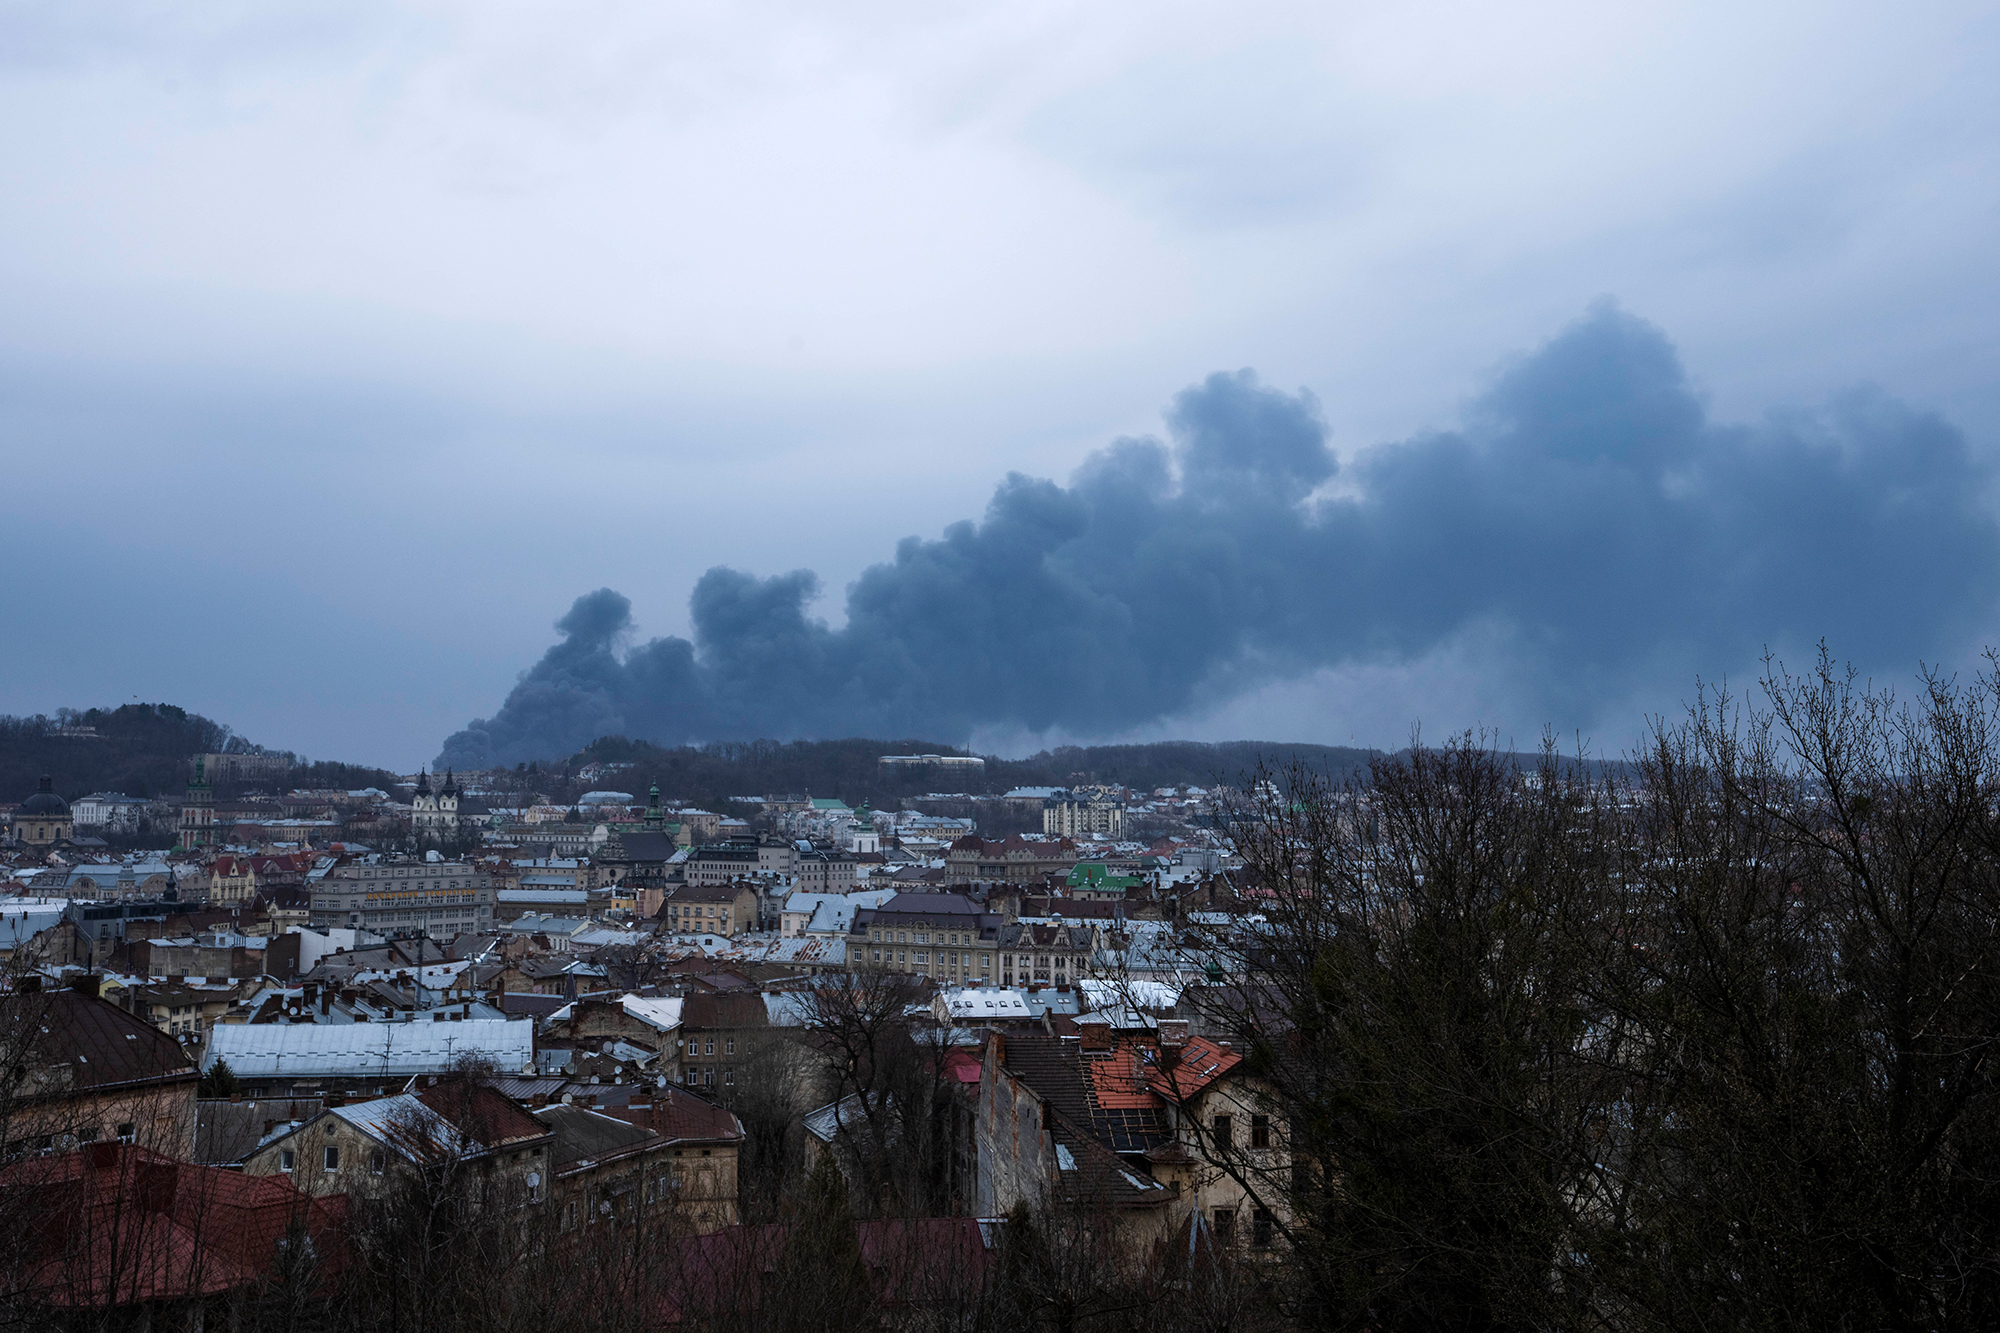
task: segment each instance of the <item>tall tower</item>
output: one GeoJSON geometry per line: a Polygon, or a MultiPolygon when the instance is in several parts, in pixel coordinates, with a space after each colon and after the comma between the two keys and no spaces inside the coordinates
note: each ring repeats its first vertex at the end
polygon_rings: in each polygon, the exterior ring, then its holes
{"type": "Polygon", "coordinates": [[[650,786],[648,803],[644,819],[644,830],[650,832],[664,832],[664,812],[661,805],[660,792],[657,781],[650,786]]]}
{"type": "Polygon", "coordinates": [[[205,758],[197,755],[192,779],[187,789],[181,813],[179,850],[190,851],[211,847],[214,843],[214,801],[212,787],[205,774],[205,758]]]}
{"type": "Polygon", "coordinates": [[[419,839],[435,836],[437,829],[438,800],[430,785],[427,768],[420,771],[420,777],[412,798],[412,830],[419,839]]]}

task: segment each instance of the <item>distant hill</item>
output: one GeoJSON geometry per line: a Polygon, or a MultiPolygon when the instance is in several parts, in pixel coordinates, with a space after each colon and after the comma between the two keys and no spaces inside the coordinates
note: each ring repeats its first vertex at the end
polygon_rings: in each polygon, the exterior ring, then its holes
{"type": "MultiPolygon", "coordinates": [[[[55,791],[67,799],[106,789],[144,798],[181,792],[189,778],[191,756],[201,753],[273,754],[235,734],[228,726],[172,704],[126,704],[113,709],[59,710],[55,716],[0,716],[0,800],[15,802],[33,791],[43,773],[52,777],[55,791]]],[[[384,787],[392,776],[378,769],[322,762],[294,769],[291,786],[384,787]]]]}
{"type": "Polygon", "coordinates": [[[537,784],[551,795],[576,796],[586,785],[566,777],[591,762],[631,764],[589,785],[641,794],[656,781],[664,795],[719,809],[732,797],[795,793],[895,808],[902,799],[939,791],[991,796],[1019,786],[1065,786],[1093,781],[1142,788],[1187,784],[1208,786],[1237,779],[1263,762],[1280,769],[1296,762],[1336,777],[1361,769],[1376,751],[1281,742],[1167,742],[1145,745],[1062,747],[1016,761],[988,757],[983,773],[923,768],[883,768],[880,756],[903,754],[966,755],[964,750],[923,740],[756,741],[669,748],[621,737],[602,738],[541,776],[537,784]]]}

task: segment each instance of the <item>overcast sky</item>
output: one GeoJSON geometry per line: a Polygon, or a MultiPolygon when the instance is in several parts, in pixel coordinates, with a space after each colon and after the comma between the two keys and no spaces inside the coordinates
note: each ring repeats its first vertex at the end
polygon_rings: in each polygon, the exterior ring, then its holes
{"type": "MultiPolygon", "coordinates": [[[[611,586],[632,603],[611,647],[692,632],[689,593],[714,565],[765,577],[810,567],[825,593],[805,611],[841,628],[847,587],[897,546],[981,515],[1008,472],[1061,481],[1119,436],[1155,435],[1191,459],[1161,414],[1214,372],[1247,369],[1319,423],[1340,466],[1318,499],[1392,481],[1360,460],[1477,425],[1509,401],[1505,385],[1608,297],[1677,351],[1708,442],[1870,393],[1924,426],[1865,446],[1887,457],[1947,422],[1964,454],[1925,475],[1990,513],[2000,298],[2000,21],[1992,4],[887,5],[105,4],[0,3],[0,530],[9,612],[0,639],[0,712],[167,699],[302,753],[414,767],[471,719],[493,716],[580,594],[611,586]]],[[[1418,716],[1432,732],[1487,722],[1527,742],[1547,724],[1626,744],[1634,714],[1691,694],[1693,663],[1647,646],[1597,688],[1565,695],[1535,686],[1533,653],[1493,668],[1492,638],[1536,634],[1531,612],[1501,624],[1490,598],[1431,634],[1279,649],[1255,671],[1222,664],[1117,733],[1398,743],[1418,716]]],[[[1962,659],[1993,633],[1984,535],[1971,534],[1972,587],[1899,640],[1869,642],[1870,670],[1962,659]]],[[[956,719],[985,744],[1018,748],[1093,728],[1034,708],[978,717],[959,708],[911,716],[956,719]]],[[[1739,674],[1755,657],[1735,628],[1698,669],[1739,674]]],[[[1522,525],[1566,524],[1522,495],[1522,525]]],[[[1771,632],[1790,651],[1816,627],[1793,622],[1771,632]]],[[[1782,488],[1753,494],[1777,518],[1789,505],[1782,488]]]]}

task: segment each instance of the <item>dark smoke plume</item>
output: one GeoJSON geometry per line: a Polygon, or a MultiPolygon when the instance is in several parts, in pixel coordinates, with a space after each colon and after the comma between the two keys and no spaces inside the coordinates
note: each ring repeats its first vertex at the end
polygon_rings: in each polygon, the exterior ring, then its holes
{"type": "Polygon", "coordinates": [[[1897,670],[1961,651],[1991,626],[2000,560],[1985,463],[1950,425],[1868,392],[1748,427],[1711,423],[1660,331],[1608,305],[1597,308],[1497,382],[1457,432],[1426,435],[1365,452],[1339,480],[1315,399],[1262,387],[1250,371],[1214,375],[1177,396],[1166,418],[1170,440],[1122,439],[1088,458],[1066,486],[1011,473],[979,522],[956,522],[937,541],[909,537],[847,590],[848,623],[837,631],[805,614],[819,581],[806,570],[763,579],[718,566],[692,592],[693,641],[662,637],[619,655],[630,603],[608,587],[580,598],[557,626],[565,638],[525,675],[498,712],[449,738],[438,763],[467,767],[562,755],[613,732],[669,743],[724,738],[925,735],[954,740],[986,725],[1099,737],[1217,703],[1247,688],[1326,665],[1417,660],[1476,626],[1498,631],[1510,692],[1557,724],[1583,724],[1641,683],[1747,664],[1763,646],[1829,639],[1846,658],[1897,670]]]}

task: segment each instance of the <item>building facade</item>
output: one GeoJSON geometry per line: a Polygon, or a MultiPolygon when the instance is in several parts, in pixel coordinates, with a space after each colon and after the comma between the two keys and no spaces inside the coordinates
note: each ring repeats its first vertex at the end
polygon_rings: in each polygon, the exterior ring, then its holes
{"type": "Polygon", "coordinates": [[[673,933],[709,933],[734,936],[757,928],[760,898],[754,886],[741,880],[729,883],[691,884],[671,890],[663,903],[661,915],[673,933]]]}
{"type": "Polygon", "coordinates": [[[947,985],[993,984],[998,971],[996,963],[1004,918],[985,912],[965,896],[953,894],[898,894],[877,908],[857,911],[848,939],[849,971],[875,970],[925,976],[947,985]]]}
{"type": "Polygon", "coordinates": [[[1115,840],[1123,838],[1125,812],[1122,802],[1104,796],[1063,793],[1047,800],[1042,810],[1044,836],[1076,839],[1089,838],[1115,840]]]}
{"type": "Polygon", "coordinates": [[[433,791],[427,770],[421,773],[412,801],[411,831],[420,842],[441,842],[459,837],[463,827],[461,820],[461,793],[452,770],[448,770],[445,781],[433,791]]]}
{"type": "Polygon", "coordinates": [[[180,814],[180,836],[178,844],[181,851],[193,851],[214,845],[215,807],[213,789],[207,775],[206,756],[196,756],[194,770],[184,798],[180,814]]]}
{"type": "Polygon", "coordinates": [[[312,886],[311,926],[318,927],[358,927],[379,933],[423,931],[443,935],[489,929],[494,924],[495,894],[492,875],[480,867],[465,862],[413,861],[404,863],[339,865],[312,886]]]}
{"type": "Polygon", "coordinates": [[[72,841],[74,829],[72,813],[67,802],[53,791],[51,776],[43,775],[36,792],[29,795],[16,809],[11,822],[12,838],[30,850],[44,850],[72,841]]]}

